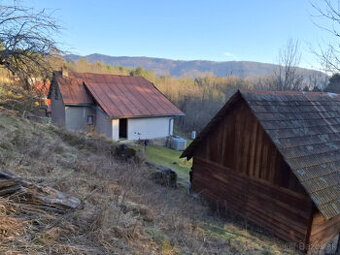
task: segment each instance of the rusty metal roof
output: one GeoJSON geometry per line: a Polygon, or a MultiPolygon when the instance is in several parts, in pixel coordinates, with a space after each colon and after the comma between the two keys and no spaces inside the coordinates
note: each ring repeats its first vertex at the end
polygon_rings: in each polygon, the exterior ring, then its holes
{"type": "Polygon", "coordinates": [[[34,87],[35,91],[36,91],[40,94],[44,96],[48,96],[51,83],[47,80],[48,81],[35,81],[34,83],[34,87]]]}
{"type": "Polygon", "coordinates": [[[158,116],[162,116],[183,115],[183,113],[172,103],[149,81],[142,77],[134,76],[126,76],[102,74],[82,73],[69,72],[67,78],[63,78],[59,74],[58,83],[62,87],[61,92],[65,104],[76,104],[93,103],[91,96],[111,118],[124,118],[135,117],[158,116]]]}
{"type": "Polygon", "coordinates": [[[314,203],[322,214],[328,219],[340,214],[340,95],[331,93],[303,92],[283,92],[261,91],[241,90],[236,93],[228,104],[218,113],[207,127],[199,138],[198,142],[192,144],[193,147],[184,152],[182,156],[187,157],[192,157],[195,148],[204,137],[208,135],[209,131],[219,120],[225,114],[229,104],[236,100],[243,98],[249,106],[266,132],[279,150],[286,162],[290,167],[312,199],[314,203]]]}
{"type": "Polygon", "coordinates": [[[65,105],[71,105],[88,104],[92,104],[94,103],[91,97],[87,92],[84,87],[83,80],[78,78],[75,74],[70,72],[67,77],[63,77],[61,73],[62,72],[55,72],[54,75],[56,82],[57,83],[63,99],[65,105]]]}

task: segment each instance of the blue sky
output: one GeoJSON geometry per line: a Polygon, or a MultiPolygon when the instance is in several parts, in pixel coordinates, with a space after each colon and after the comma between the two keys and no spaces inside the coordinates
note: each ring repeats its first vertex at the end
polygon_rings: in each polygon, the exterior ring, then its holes
{"type": "Polygon", "coordinates": [[[318,68],[319,62],[309,48],[315,49],[329,41],[329,35],[315,26],[312,21],[317,21],[311,16],[315,11],[308,0],[193,0],[173,0],[169,1],[153,0],[132,0],[128,1],[104,0],[31,0],[22,2],[37,9],[45,8],[52,10],[56,10],[55,15],[65,29],[60,37],[64,48],[73,53],[84,55],[95,53],[100,53],[115,56],[145,56],[189,60],[200,59],[221,61],[238,60],[244,60],[276,63],[279,49],[285,46],[289,39],[299,40],[302,52],[301,66],[318,68]]]}

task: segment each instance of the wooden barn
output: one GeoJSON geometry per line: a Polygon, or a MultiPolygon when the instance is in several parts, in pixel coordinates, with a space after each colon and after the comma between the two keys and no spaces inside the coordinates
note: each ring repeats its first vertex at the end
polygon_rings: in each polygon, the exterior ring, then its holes
{"type": "Polygon", "coordinates": [[[329,93],[277,92],[242,90],[234,94],[231,98],[183,153],[181,157],[193,158],[192,177],[192,189],[202,196],[234,211],[258,225],[267,229],[277,236],[292,243],[302,245],[303,249],[317,248],[337,237],[340,231],[340,95],[329,93]]]}

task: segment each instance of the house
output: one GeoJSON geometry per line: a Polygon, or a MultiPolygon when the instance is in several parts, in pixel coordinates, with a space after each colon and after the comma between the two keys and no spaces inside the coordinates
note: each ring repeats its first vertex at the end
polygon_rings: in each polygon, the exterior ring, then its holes
{"type": "Polygon", "coordinates": [[[150,82],[142,77],[86,73],[67,72],[65,70],[61,72],[55,72],[50,89],[49,96],[51,100],[52,112],[51,116],[53,122],[70,130],[85,130],[91,128],[115,140],[124,139],[128,140],[149,139],[163,138],[173,135],[173,130],[174,118],[184,114],[173,104],[150,82]]]}
{"type": "Polygon", "coordinates": [[[35,79],[37,80],[33,81],[33,88],[38,95],[43,99],[47,100],[49,92],[50,86],[51,85],[49,80],[40,80],[35,79]]]}
{"type": "Polygon", "coordinates": [[[49,92],[51,83],[47,80],[34,79],[33,84],[33,88],[34,90],[40,98],[40,103],[43,109],[44,107],[45,111],[45,115],[50,117],[51,113],[51,101],[48,97],[49,92]]]}
{"type": "Polygon", "coordinates": [[[304,92],[276,92],[241,90],[234,94],[231,98],[183,153],[181,157],[193,158],[192,177],[192,187],[195,192],[221,206],[229,208],[254,223],[267,229],[277,236],[294,244],[298,244],[306,250],[312,247],[318,247],[336,238],[340,231],[340,95],[328,93],[304,92]]]}

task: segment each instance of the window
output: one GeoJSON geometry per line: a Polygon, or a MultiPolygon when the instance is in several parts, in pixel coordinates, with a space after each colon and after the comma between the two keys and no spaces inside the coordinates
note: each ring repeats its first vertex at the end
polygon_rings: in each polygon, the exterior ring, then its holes
{"type": "Polygon", "coordinates": [[[87,124],[89,125],[93,125],[93,115],[88,115],[87,118],[87,124]]]}

